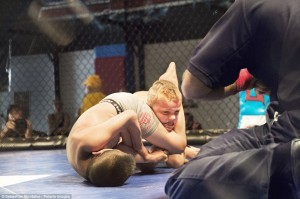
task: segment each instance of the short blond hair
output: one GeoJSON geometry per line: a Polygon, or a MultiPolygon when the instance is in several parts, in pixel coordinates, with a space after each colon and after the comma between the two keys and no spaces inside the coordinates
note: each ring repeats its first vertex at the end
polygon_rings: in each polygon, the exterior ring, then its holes
{"type": "Polygon", "coordinates": [[[169,81],[165,80],[156,80],[150,88],[148,92],[147,102],[150,106],[151,105],[155,104],[158,99],[164,98],[169,101],[180,101],[182,100],[182,96],[180,92],[178,87],[173,83],[169,81]]]}

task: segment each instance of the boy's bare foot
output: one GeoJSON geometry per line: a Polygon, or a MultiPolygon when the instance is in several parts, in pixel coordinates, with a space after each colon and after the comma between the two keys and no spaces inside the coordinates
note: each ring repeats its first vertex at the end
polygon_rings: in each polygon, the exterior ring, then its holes
{"type": "Polygon", "coordinates": [[[162,150],[157,150],[151,153],[147,154],[146,159],[147,162],[161,162],[166,161],[168,157],[166,153],[162,150]]]}
{"type": "Polygon", "coordinates": [[[197,156],[200,151],[200,148],[194,147],[189,145],[185,148],[184,155],[185,153],[185,158],[190,159],[191,159],[197,156]]]}

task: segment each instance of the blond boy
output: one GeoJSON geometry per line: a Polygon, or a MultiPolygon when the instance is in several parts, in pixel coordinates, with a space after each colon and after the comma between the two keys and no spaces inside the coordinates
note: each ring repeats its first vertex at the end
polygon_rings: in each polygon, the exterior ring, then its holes
{"type": "MultiPolygon", "coordinates": [[[[147,104],[151,107],[154,112],[156,116],[169,133],[170,132],[174,131],[179,134],[185,134],[186,130],[185,125],[185,119],[184,112],[182,104],[182,96],[179,90],[178,86],[178,82],[175,63],[171,62],[167,70],[164,74],[160,76],[159,80],[155,81],[149,90],[150,91],[142,91],[134,93],[145,100],[147,104]]],[[[173,154],[169,155],[167,160],[166,165],[170,167],[177,168],[183,165],[187,160],[196,156],[200,149],[190,146],[186,146],[184,153],[178,154],[173,154]]],[[[144,172],[152,172],[156,165],[155,163],[151,164],[138,164],[138,167],[144,172]]],[[[152,150],[158,149],[157,146],[152,146],[152,150]]]]}

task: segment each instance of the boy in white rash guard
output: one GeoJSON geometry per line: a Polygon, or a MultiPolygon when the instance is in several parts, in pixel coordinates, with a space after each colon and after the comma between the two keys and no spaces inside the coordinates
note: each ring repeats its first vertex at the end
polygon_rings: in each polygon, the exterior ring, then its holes
{"type": "MultiPolygon", "coordinates": [[[[186,130],[185,119],[184,112],[182,104],[182,96],[178,87],[178,81],[175,62],[171,62],[167,70],[164,74],[160,76],[159,80],[155,81],[152,85],[149,91],[141,91],[134,93],[145,100],[147,104],[151,107],[154,112],[156,116],[166,129],[171,132],[174,131],[180,134],[185,134],[186,130]]],[[[174,168],[178,168],[188,161],[188,159],[194,158],[198,153],[200,149],[192,146],[187,146],[184,151],[184,153],[178,154],[172,154],[168,155],[168,159],[166,162],[166,166],[174,168]]],[[[142,163],[137,166],[144,172],[153,172],[156,166],[156,163],[148,163],[146,164],[142,163]]],[[[152,146],[151,150],[155,150],[158,146],[152,146]]]]}

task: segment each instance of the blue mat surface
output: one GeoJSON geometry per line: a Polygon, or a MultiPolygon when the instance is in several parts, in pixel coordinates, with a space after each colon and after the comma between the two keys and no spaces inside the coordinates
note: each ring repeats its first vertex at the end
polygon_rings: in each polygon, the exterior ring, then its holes
{"type": "Polygon", "coordinates": [[[123,186],[119,187],[94,187],[77,174],[68,164],[65,150],[40,150],[38,151],[18,151],[0,152],[0,157],[1,161],[0,168],[0,198],[15,198],[42,199],[49,198],[82,199],[121,199],[130,199],[166,199],[167,197],[164,192],[164,184],[175,169],[163,168],[157,168],[155,173],[150,175],[142,175],[138,172],[129,178],[123,186]]]}

